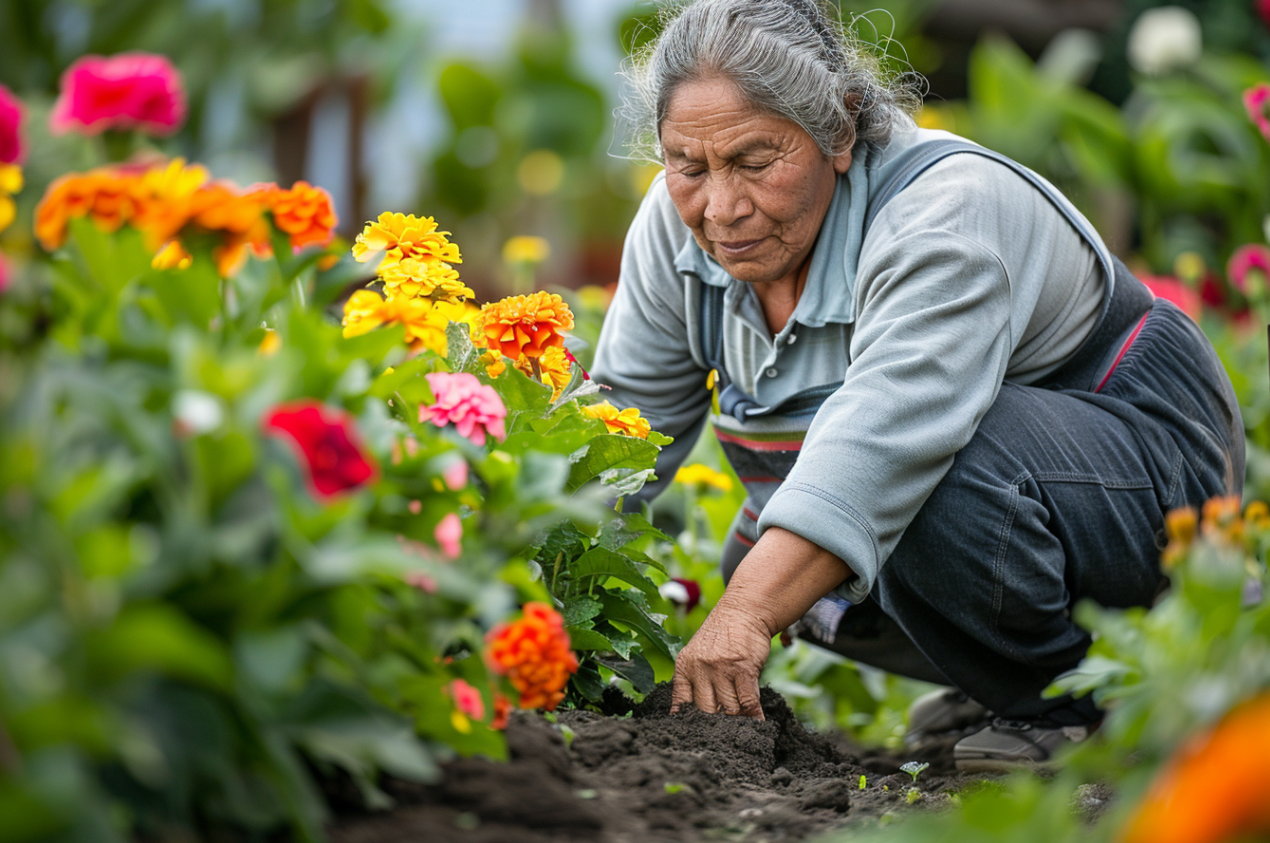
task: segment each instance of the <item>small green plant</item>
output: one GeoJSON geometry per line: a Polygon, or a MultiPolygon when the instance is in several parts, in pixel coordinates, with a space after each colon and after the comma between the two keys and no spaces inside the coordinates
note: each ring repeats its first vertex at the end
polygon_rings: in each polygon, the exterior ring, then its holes
{"type": "Polygon", "coordinates": [[[928,762],[921,762],[911,761],[901,765],[900,770],[910,775],[915,784],[920,774],[930,766],[928,762]]]}
{"type": "Polygon", "coordinates": [[[859,777],[858,790],[865,790],[867,785],[867,778],[864,774],[859,777]]]}
{"type": "Polygon", "coordinates": [[[907,804],[912,805],[919,801],[923,798],[923,793],[918,787],[910,787],[906,793],[905,800],[907,804]]]}

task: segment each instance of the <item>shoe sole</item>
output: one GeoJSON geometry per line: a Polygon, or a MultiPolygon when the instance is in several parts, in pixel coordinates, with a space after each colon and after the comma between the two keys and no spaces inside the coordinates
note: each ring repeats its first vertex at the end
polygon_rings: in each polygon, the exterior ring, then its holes
{"type": "Polygon", "coordinates": [[[1026,771],[1038,773],[1046,773],[1055,772],[1056,768],[1052,761],[1038,761],[1028,758],[1007,759],[996,757],[955,757],[955,768],[960,772],[967,772],[1006,773],[1018,771],[1026,771]]]}

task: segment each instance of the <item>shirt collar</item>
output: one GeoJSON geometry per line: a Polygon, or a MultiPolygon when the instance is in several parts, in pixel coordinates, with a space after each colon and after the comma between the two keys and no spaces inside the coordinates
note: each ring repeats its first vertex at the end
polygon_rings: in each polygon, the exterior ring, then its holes
{"type": "MultiPolygon", "coordinates": [[[[806,285],[793,314],[794,321],[811,327],[822,327],[828,323],[850,324],[855,319],[854,285],[868,200],[869,146],[860,143],[855,149],[851,166],[846,174],[838,176],[833,197],[813,250],[806,285]]],[[[711,257],[700,248],[693,237],[689,237],[676,256],[675,265],[679,273],[696,275],[704,283],[718,287],[736,287],[739,295],[747,285],[733,278],[711,257]]]]}

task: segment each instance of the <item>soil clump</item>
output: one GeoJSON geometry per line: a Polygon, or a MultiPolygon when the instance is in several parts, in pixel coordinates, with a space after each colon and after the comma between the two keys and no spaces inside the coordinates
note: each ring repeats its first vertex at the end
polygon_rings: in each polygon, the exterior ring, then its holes
{"type": "Polygon", "coordinates": [[[638,705],[610,696],[605,699],[605,712],[561,711],[553,724],[539,713],[517,712],[507,730],[509,762],[499,763],[476,757],[446,763],[442,780],[433,786],[391,780],[382,784],[397,805],[391,812],[360,813],[347,801],[337,805],[338,816],[328,828],[333,843],[384,843],[416,838],[434,843],[530,843],[572,841],[693,843],[706,840],[796,842],[833,828],[874,821],[891,811],[927,810],[948,805],[949,795],[983,778],[953,773],[947,759],[921,774],[916,781],[897,767],[906,760],[875,752],[864,758],[838,735],[832,739],[805,729],[779,694],[764,687],[761,698],[765,721],[703,713],[691,708],[669,714],[670,685],[661,685],[638,705]]]}

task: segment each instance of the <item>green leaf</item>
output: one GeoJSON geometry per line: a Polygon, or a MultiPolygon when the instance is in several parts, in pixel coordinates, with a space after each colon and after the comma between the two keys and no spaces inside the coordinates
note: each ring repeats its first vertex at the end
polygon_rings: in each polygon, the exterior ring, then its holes
{"type": "Polygon", "coordinates": [[[591,619],[597,616],[602,610],[602,604],[597,601],[587,597],[577,597],[568,600],[562,613],[566,626],[587,629],[591,628],[591,619]]]}
{"type": "Polygon", "coordinates": [[[476,373],[483,370],[480,360],[481,353],[472,343],[468,326],[462,323],[454,322],[448,322],[445,332],[447,344],[447,365],[452,373],[476,373]]]}
{"type": "Polygon", "coordinates": [[[571,492],[606,471],[619,468],[647,469],[655,464],[659,449],[645,440],[616,434],[604,434],[594,438],[585,449],[577,452],[570,474],[568,488],[571,492]]]}
{"type": "Polygon", "coordinates": [[[635,564],[625,557],[615,552],[602,547],[597,547],[589,551],[570,564],[569,573],[578,581],[591,577],[612,578],[620,580],[639,589],[652,598],[656,598],[658,594],[657,586],[640,571],[635,564]]]}
{"type": "Polygon", "coordinates": [[[151,672],[193,680],[217,687],[228,687],[233,672],[231,663],[222,643],[171,606],[153,604],[132,606],[119,616],[112,626],[88,638],[85,643],[90,661],[100,681],[107,683],[120,680],[135,673],[151,672]]]}
{"type": "Polygon", "coordinates": [[[605,620],[619,622],[638,632],[659,651],[668,658],[673,660],[679,645],[678,639],[666,632],[659,622],[652,618],[646,608],[633,602],[631,598],[632,592],[621,594],[606,591],[598,596],[604,607],[603,616],[605,620]]]}
{"type": "Polygon", "coordinates": [[[637,494],[648,482],[656,479],[654,469],[650,468],[640,470],[628,468],[618,468],[601,472],[599,476],[602,488],[609,494],[619,497],[637,494]]]}
{"type": "Polygon", "coordinates": [[[613,651],[613,645],[606,637],[590,629],[569,626],[565,628],[569,636],[571,649],[579,652],[584,650],[609,652],[613,651]]]}
{"type": "Polygon", "coordinates": [[[626,659],[607,657],[596,657],[597,663],[630,681],[637,692],[644,694],[651,692],[656,684],[655,676],[652,666],[642,654],[635,653],[632,658],[626,659]]]}

